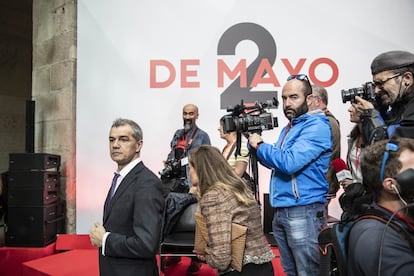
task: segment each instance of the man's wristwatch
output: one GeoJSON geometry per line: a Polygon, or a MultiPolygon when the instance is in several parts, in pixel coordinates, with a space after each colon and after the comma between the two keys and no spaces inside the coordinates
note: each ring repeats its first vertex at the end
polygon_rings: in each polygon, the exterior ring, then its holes
{"type": "Polygon", "coordinates": [[[264,143],[264,141],[259,141],[256,145],[255,149],[256,147],[256,151],[257,150],[260,144],[264,143]]]}

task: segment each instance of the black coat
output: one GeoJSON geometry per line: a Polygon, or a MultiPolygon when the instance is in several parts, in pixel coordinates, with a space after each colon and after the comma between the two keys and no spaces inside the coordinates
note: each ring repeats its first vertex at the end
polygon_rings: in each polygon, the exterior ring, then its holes
{"type": "Polygon", "coordinates": [[[163,223],[161,241],[163,241],[166,235],[168,235],[180,217],[181,213],[191,204],[197,202],[197,199],[195,195],[186,193],[178,193],[172,192],[168,194],[165,200],[165,205],[163,217],[163,223]]]}
{"type": "Polygon", "coordinates": [[[368,110],[364,111],[361,117],[362,119],[364,136],[366,141],[370,144],[383,139],[403,137],[410,138],[414,138],[414,92],[412,92],[396,103],[392,107],[392,111],[389,113],[385,113],[384,108],[380,109],[368,110]],[[385,120],[385,125],[380,121],[385,120]]]}

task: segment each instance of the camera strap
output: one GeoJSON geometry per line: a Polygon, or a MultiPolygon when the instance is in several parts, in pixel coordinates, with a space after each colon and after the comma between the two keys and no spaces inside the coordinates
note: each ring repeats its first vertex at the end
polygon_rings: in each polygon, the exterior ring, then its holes
{"type": "Polygon", "coordinates": [[[237,160],[237,156],[241,156],[241,133],[239,132],[237,132],[236,145],[237,145],[235,153],[235,157],[237,160]]]}
{"type": "MultiPolygon", "coordinates": [[[[235,142],[231,145],[230,149],[225,157],[226,160],[228,160],[233,152],[235,148],[236,144],[235,142]]],[[[225,151],[227,147],[227,145],[226,145],[222,152],[224,154],[225,151]]]]}
{"type": "Polygon", "coordinates": [[[194,138],[198,131],[199,130],[198,127],[195,127],[194,131],[193,131],[189,141],[188,142],[187,147],[187,151],[190,149],[193,142],[194,138]]]}

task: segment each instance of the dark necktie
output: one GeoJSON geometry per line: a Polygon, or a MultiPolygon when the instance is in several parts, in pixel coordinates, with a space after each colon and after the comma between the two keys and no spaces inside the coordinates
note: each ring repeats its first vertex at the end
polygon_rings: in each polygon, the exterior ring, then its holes
{"type": "Polygon", "coordinates": [[[117,181],[118,177],[119,179],[120,174],[115,172],[114,175],[111,186],[110,191],[110,199],[112,199],[113,195],[114,195],[117,181]]]}

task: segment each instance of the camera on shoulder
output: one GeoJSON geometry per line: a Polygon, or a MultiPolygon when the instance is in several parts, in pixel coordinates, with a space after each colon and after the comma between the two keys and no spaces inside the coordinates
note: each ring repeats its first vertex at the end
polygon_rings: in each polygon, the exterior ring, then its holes
{"type": "Polygon", "coordinates": [[[277,117],[273,117],[272,113],[265,111],[266,108],[278,108],[278,102],[276,98],[272,98],[274,99],[261,103],[257,102],[251,105],[245,105],[242,99],[241,103],[234,106],[228,107],[227,110],[229,114],[225,115],[221,118],[221,122],[223,127],[223,132],[227,133],[236,131],[240,133],[260,133],[265,130],[270,130],[278,126],[278,122],[277,117]]]}

